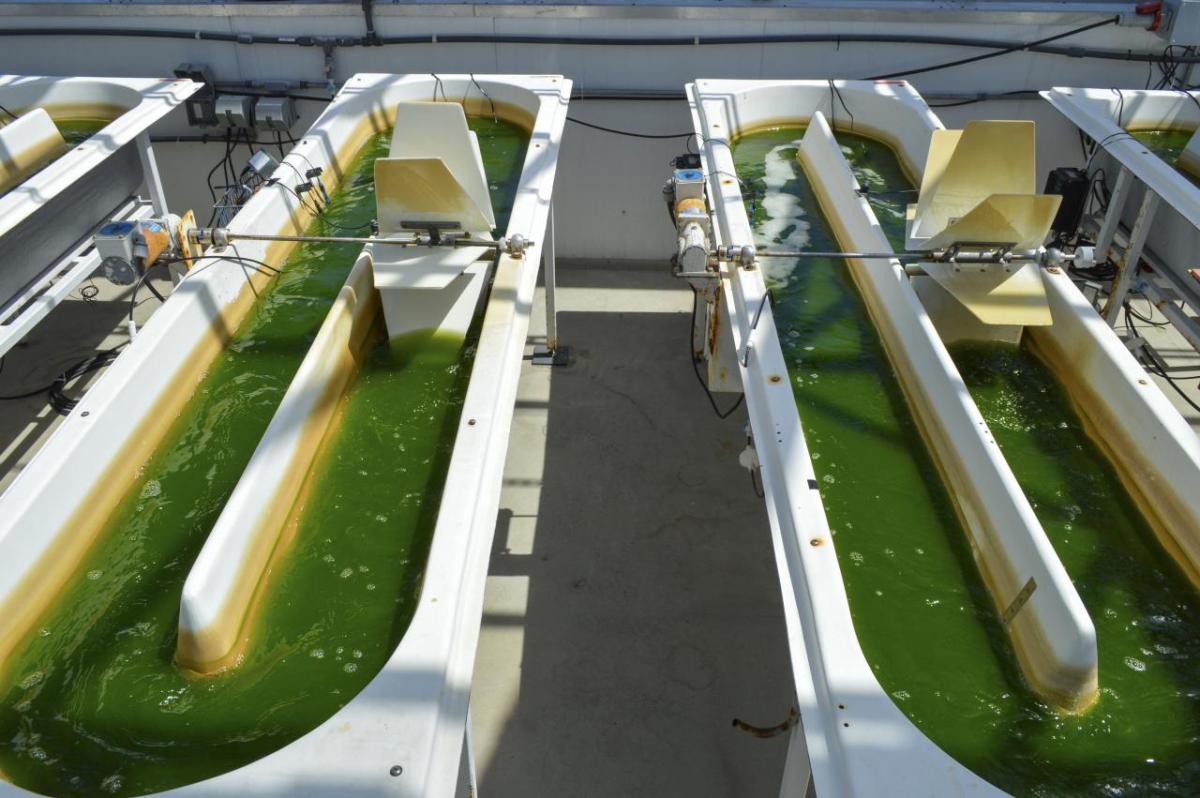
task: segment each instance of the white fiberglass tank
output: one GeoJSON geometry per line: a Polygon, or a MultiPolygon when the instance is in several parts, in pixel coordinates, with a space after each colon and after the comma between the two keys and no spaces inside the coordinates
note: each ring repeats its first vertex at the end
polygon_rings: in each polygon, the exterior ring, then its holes
{"type": "MultiPolygon", "coordinates": [[[[893,258],[763,257],[748,263],[730,256],[718,276],[726,316],[708,316],[709,357],[734,363],[745,394],[772,525],[801,712],[785,775],[785,793],[800,794],[810,770],[817,794],[857,795],[1088,792],[1158,778],[1132,750],[1173,751],[1166,771],[1175,786],[1189,790],[1188,721],[1150,744],[1128,714],[1144,694],[1168,702],[1193,692],[1200,673],[1147,669],[1143,651],[1191,644],[1200,607],[1155,506],[1200,480],[1194,435],[1071,282],[1056,268],[1042,269],[1051,325],[1000,327],[967,323],[952,297],[893,258]],[[1077,681],[1079,701],[1057,693],[1050,678],[1086,649],[1090,637],[1093,681],[1077,681]],[[1148,615],[1139,602],[1113,602],[1106,586],[1181,610],[1148,615]],[[1099,731],[1120,726],[1122,742],[1111,749],[1097,742],[1099,731]],[[1124,418],[1113,419],[1105,397],[1122,407],[1124,418]],[[1088,769],[1069,766],[1084,756],[1088,769]]],[[[931,139],[943,126],[906,82],[699,80],[689,86],[718,251],[886,252],[905,248],[905,206],[916,203],[931,139]]],[[[1186,699],[1178,716],[1192,716],[1186,699]]]]}
{"type": "MultiPolygon", "coordinates": [[[[9,749],[0,770],[12,782],[41,793],[77,789],[135,794],[171,790],[190,795],[311,794],[453,795],[458,787],[482,598],[513,406],[537,274],[549,252],[552,190],[571,82],[556,76],[355,75],[228,227],[231,244],[206,251],[134,341],[87,394],[59,431],[0,499],[0,591],[6,612],[0,639],[0,690],[24,692],[18,722],[36,727],[37,743],[9,749]],[[435,96],[468,131],[486,176],[494,238],[525,243],[454,267],[476,292],[471,312],[389,336],[372,255],[384,247],[361,245],[377,209],[374,168],[407,150],[389,153],[394,124],[411,125],[435,96]],[[218,519],[236,532],[254,531],[262,500],[273,504],[274,531],[237,553],[213,557],[213,569],[242,572],[244,558],[267,554],[246,585],[255,611],[237,628],[239,652],[210,673],[189,672],[175,663],[180,596],[190,568],[218,519]],[[244,506],[229,499],[241,482],[271,475],[257,463],[286,463],[288,479],[244,506]],[[357,243],[238,240],[237,234],[351,236],[357,243]],[[39,630],[69,626],[84,631],[62,638],[39,630]],[[70,757],[48,753],[59,744],[71,747],[70,757]],[[81,709],[62,715],[60,699],[81,709]]],[[[444,287],[424,285],[425,307],[440,303],[444,287]]],[[[461,165],[447,148],[416,157],[461,165]]],[[[457,165],[450,172],[461,187],[468,179],[457,165]]],[[[24,793],[20,787],[0,783],[0,794],[24,793]]]]}

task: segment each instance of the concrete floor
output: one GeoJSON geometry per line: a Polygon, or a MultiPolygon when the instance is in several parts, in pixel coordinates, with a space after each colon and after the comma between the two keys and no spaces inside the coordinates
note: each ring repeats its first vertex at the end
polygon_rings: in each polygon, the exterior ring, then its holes
{"type": "MultiPolygon", "coordinates": [[[[794,701],[776,572],[764,506],[735,458],[746,442],[744,410],[719,421],[695,379],[688,357],[691,293],[660,265],[652,269],[559,268],[560,338],[571,347],[571,365],[561,367],[523,365],[472,689],[473,732],[481,794],[490,798],[537,796],[778,796],[788,738],[757,739],[731,726],[734,716],[762,726],[783,721],[794,701]]],[[[545,332],[540,290],[533,339],[545,332]]]]}

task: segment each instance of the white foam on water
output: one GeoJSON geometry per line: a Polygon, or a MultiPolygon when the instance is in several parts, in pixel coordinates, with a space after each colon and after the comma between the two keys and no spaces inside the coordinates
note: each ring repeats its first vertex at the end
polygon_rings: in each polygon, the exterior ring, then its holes
{"type": "MultiPolygon", "coordinates": [[[[794,157],[787,157],[782,154],[784,150],[795,150],[799,145],[799,141],[777,145],[766,154],[764,161],[764,177],[765,195],[760,205],[769,217],[757,225],[759,239],[773,245],[789,249],[804,249],[809,243],[810,223],[798,197],[783,190],[787,183],[796,179],[800,166],[794,157]]],[[[766,259],[764,268],[768,277],[781,286],[786,285],[797,264],[783,259],[766,259]]]]}

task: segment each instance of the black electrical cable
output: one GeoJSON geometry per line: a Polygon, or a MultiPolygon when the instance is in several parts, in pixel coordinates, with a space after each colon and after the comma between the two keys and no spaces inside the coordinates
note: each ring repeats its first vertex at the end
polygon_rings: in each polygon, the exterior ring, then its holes
{"type": "Polygon", "coordinates": [[[987,60],[1016,52],[1026,51],[1072,36],[1105,26],[1118,24],[1120,16],[1114,16],[1102,21],[1078,27],[1065,32],[1023,44],[1004,47],[996,52],[963,58],[931,65],[924,67],[883,74],[867,78],[869,80],[880,80],[911,76],[987,60]]]}
{"type": "Polygon", "coordinates": [[[212,202],[215,206],[217,202],[216,193],[212,183],[212,179],[217,169],[221,167],[228,156],[232,131],[227,129],[224,137],[225,153],[222,157],[210,170],[207,176],[206,181],[209,189],[212,202]]]}
{"type": "Polygon", "coordinates": [[[438,74],[430,72],[435,82],[433,90],[432,101],[434,102],[438,102],[438,90],[441,90],[443,101],[449,102],[442,80],[438,74]]]}
{"type": "Polygon", "coordinates": [[[834,126],[835,119],[834,96],[838,100],[841,105],[850,119],[850,132],[853,133],[855,125],[855,118],[853,114],[849,109],[839,89],[837,88],[834,80],[830,79],[828,82],[831,94],[830,100],[831,108],[830,121],[832,126],[834,126]]]}
{"type": "Polygon", "coordinates": [[[765,490],[759,487],[759,481],[756,477],[757,468],[753,467],[748,469],[752,486],[752,490],[757,498],[765,498],[765,490]]]}
{"type": "Polygon", "coordinates": [[[18,119],[19,117],[4,106],[0,104],[0,110],[7,115],[14,121],[18,119]]]}
{"type": "Polygon", "coordinates": [[[68,415],[78,404],[80,399],[68,397],[65,392],[67,384],[81,377],[105,367],[115,361],[121,351],[118,351],[127,344],[123,343],[115,347],[97,353],[76,364],[58,376],[49,388],[48,400],[51,407],[61,415],[68,415]]]}
{"type": "Polygon", "coordinates": [[[278,274],[280,270],[263,261],[238,254],[231,255],[203,254],[189,257],[182,256],[159,260],[150,268],[142,272],[131,291],[128,318],[133,322],[137,295],[141,285],[146,284],[161,301],[165,301],[161,294],[152,287],[147,281],[147,277],[154,266],[171,264],[206,259],[213,259],[230,260],[253,264],[264,269],[273,274],[278,274]]]}
{"type": "MultiPolygon", "coordinates": [[[[476,79],[473,73],[469,73],[469,77],[471,82],[481,93],[488,101],[490,106],[491,114],[494,123],[498,122],[498,120],[495,103],[492,99],[479,83],[476,79]]],[[[467,98],[464,96],[464,105],[467,98]]]]}
{"type": "Polygon", "coordinates": [[[1105,137],[1096,142],[1091,154],[1089,157],[1084,169],[1084,173],[1090,173],[1093,160],[1098,152],[1102,150],[1105,144],[1123,137],[1127,137],[1131,139],[1135,138],[1132,134],[1124,130],[1120,130],[1105,136],[1105,137]]]}
{"type": "Polygon", "coordinates": [[[585,127],[608,133],[635,138],[646,139],[671,139],[695,136],[694,132],[663,134],[651,134],[615,129],[587,122],[568,116],[566,121],[585,127]]]}
{"type": "MultiPolygon", "coordinates": [[[[46,385],[20,394],[0,396],[0,401],[11,401],[31,398],[48,392],[50,406],[61,414],[66,415],[78,404],[78,400],[67,397],[64,392],[66,384],[82,376],[105,366],[115,360],[119,350],[125,346],[127,342],[107,350],[102,350],[71,366],[46,385]]],[[[0,372],[3,368],[5,358],[0,358],[0,372]]]]}
{"type": "MultiPolygon", "coordinates": [[[[1200,413],[1200,405],[1190,397],[1186,393],[1176,382],[1174,377],[1167,374],[1154,362],[1143,358],[1140,352],[1135,353],[1138,360],[1147,371],[1160,377],[1190,406],[1200,413]]],[[[1140,337],[1129,313],[1130,308],[1127,302],[1124,306],[1126,313],[1126,323],[1131,333],[1136,337],[1140,337]]]]}
{"type": "Polygon", "coordinates": [[[1005,92],[991,93],[961,100],[952,101],[940,103],[928,103],[929,108],[946,108],[959,107],[987,101],[996,100],[1005,97],[1012,97],[1026,95],[1033,97],[1037,97],[1039,93],[1035,90],[1014,90],[1005,92]]]}
{"type": "Polygon", "coordinates": [[[688,344],[689,358],[692,363],[693,371],[705,394],[714,412],[722,420],[726,419],[740,407],[744,400],[745,394],[741,394],[735,402],[725,411],[720,410],[712,393],[700,373],[699,366],[693,348],[692,334],[695,327],[698,314],[699,298],[699,293],[696,288],[689,283],[693,293],[693,304],[691,318],[691,323],[688,333],[688,344]]]}
{"type": "MultiPolygon", "coordinates": [[[[1159,322],[1154,321],[1152,317],[1143,315],[1138,311],[1134,309],[1130,300],[1127,300],[1124,304],[1124,308],[1127,313],[1149,325],[1159,328],[1169,326],[1171,323],[1169,319],[1159,322]]],[[[1151,303],[1151,314],[1153,314],[1153,303],[1151,303]]]]}
{"type": "MultiPolygon", "coordinates": [[[[52,383],[24,393],[9,395],[0,395],[0,401],[14,401],[33,397],[46,392],[52,387],[54,383],[52,383]]],[[[3,367],[4,359],[0,357],[0,371],[3,367]]]]}
{"type": "Polygon", "coordinates": [[[150,273],[158,263],[166,263],[166,261],[159,261],[148,268],[142,271],[134,285],[130,295],[130,301],[128,317],[130,322],[134,322],[134,313],[136,306],[136,300],[139,289],[144,284],[151,290],[160,303],[165,301],[163,295],[159,292],[149,283],[148,278],[150,273]]]}
{"type": "Polygon", "coordinates": [[[161,304],[167,300],[162,293],[155,287],[151,281],[147,281],[145,284],[147,288],[155,297],[161,304]]]}
{"type": "Polygon", "coordinates": [[[293,193],[297,196],[305,210],[316,216],[321,216],[325,224],[334,229],[346,232],[359,232],[372,226],[373,220],[369,220],[357,225],[344,225],[331,221],[328,217],[324,216],[324,212],[329,210],[329,206],[320,207],[315,199],[311,205],[306,199],[306,192],[301,190],[301,185],[311,187],[311,181],[290,163],[283,159],[280,165],[287,166],[301,180],[301,184],[292,188],[293,193]]]}

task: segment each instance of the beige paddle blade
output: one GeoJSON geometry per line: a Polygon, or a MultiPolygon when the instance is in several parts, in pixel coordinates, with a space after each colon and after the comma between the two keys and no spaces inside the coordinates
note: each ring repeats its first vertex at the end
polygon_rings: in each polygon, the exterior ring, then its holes
{"type": "Polygon", "coordinates": [[[402,102],[397,105],[396,118],[389,153],[389,158],[437,158],[443,161],[453,176],[484,214],[489,223],[485,229],[489,231],[496,227],[488,185],[477,138],[468,127],[465,112],[460,104],[448,102],[402,102]]]}
{"type": "Polygon", "coordinates": [[[959,243],[982,244],[1002,244],[1017,250],[1037,249],[1043,243],[1060,205],[1061,197],[1056,195],[1006,195],[997,194],[988,197],[972,208],[963,216],[954,220],[940,232],[927,239],[922,249],[939,250],[959,243]]]}
{"type": "MultiPolygon", "coordinates": [[[[957,246],[968,250],[999,246],[1016,250],[1036,249],[1043,244],[1062,199],[1057,196],[1036,194],[1035,125],[1028,121],[971,121],[960,131],[939,130],[932,135],[918,201],[907,209],[907,249],[917,251],[949,250],[957,246]]],[[[924,265],[925,271],[982,322],[997,325],[1043,326],[1052,323],[1039,265],[931,263],[924,265]]]]}
{"type": "MultiPolygon", "coordinates": [[[[1036,189],[1035,125],[1030,121],[972,121],[961,131],[935,131],[932,136],[918,201],[909,231],[908,249],[931,249],[925,241],[941,232],[992,195],[1035,195],[1036,189]]],[[[1014,243],[988,236],[976,242],[1014,243]]]]}
{"type": "Polygon", "coordinates": [[[983,323],[994,325],[1049,326],[1052,322],[1040,266],[1033,264],[1015,264],[1004,267],[996,265],[937,263],[922,264],[924,271],[942,286],[983,323]]]}
{"type": "Polygon", "coordinates": [[[400,158],[380,158],[375,163],[375,185],[378,224],[381,236],[385,237],[403,232],[412,232],[411,224],[452,221],[462,230],[469,232],[489,232],[493,226],[489,205],[486,212],[455,178],[443,160],[433,157],[400,158]]]}
{"type": "Polygon", "coordinates": [[[1194,177],[1200,177],[1200,129],[1198,129],[1190,138],[1182,153],[1181,153],[1176,162],[1177,168],[1189,174],[1194,177]]]}
{"type": "Polygon", "coordinates": [[[441,289],[446,287],[476,261],[494,251],[489,248],[481,247],[427,248],[402,248],[383,245],[372,245],[374,283],[377,289],[441,289]]]}

